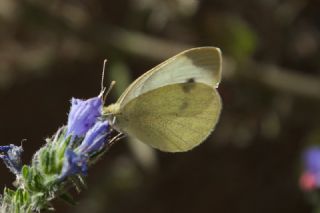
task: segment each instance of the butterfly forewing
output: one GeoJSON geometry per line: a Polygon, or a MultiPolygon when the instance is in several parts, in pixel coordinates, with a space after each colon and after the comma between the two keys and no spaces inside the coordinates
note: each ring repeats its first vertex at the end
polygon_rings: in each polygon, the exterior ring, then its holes
{"type": "Polygon", "coordinates": [[[221,80],[221,53],[219,49],[214,47],[200,47],[187,50],[165,61],[147,72],[134,81],[122,95],[118,101],[121,107],[125,106],[128,102],[142,94],[157,88],[176,83],[197,82],[206,84],[216,88],[221,80]]]}

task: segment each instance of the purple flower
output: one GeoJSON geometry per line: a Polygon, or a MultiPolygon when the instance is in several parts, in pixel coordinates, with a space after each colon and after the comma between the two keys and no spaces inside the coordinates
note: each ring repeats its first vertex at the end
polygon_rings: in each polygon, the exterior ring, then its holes
{"type": "Polygon", "coordinates": [[[4,161],[5,165],[8,167],[11,172],[17,175],[20,174],[21,168],[21,155],[23,151],[22,146],[16,146],[12,144],[4,146],[0,146],[0,152],[3,154],[0,154],[0,158],[4,161]]]}
{"type": "Polygon", "coordinates": [[[0,146],[0,152],[5,152],[6,154],[9,150],[14,148],[16,146],[12,144],[11,144],[9,145],[0,146]]]}
{"type": "Polygon", "coordinates": [[[73,151],[69,149],[67,149],[65,153],[65,158],[63,166],[60,177],[59,179],[61,180],[69,176],[77,174],[87,175],[88,166],[87,163],[88,159],[87,155],[82,154],[78,154],[73,151]]]}
{"type": "Polygon", "coordinates": [[[101,150],[105,145],[107,141],[107,137],[109,133],[109,121],[97,121],[93,127],[88,131],[79,147],[77,147],[75,151],[68,149],[65,153],[63,167],[61,172],[60,179],[63,179],[70,176],[77,174],[81,174],[86,175],[88,166],[89,155],[96,152],[101,150]]]}
{"type": "Polygon", "coordinates": [[[77,153],[90,154],[101,150],[104,146],[107,141],[107,137],[109,133],[110,128],[109,123],[108,121],[98,121],[87,133],[85,137],[80,146],[76,149],[77,153]]]}
{"type": "Polygon", "coordinates": [[[86,133],[95,123],[102,113],[102,108],[103,102],[100,96],[85,100],[83,100],[72,98],[71,103],[71,107],[68,118],[67,131],[67,136],[72,135],[72,137],[83,137],[86,133]]]}
{"type": "Polygon", "coordinates": [[[309,148],[304,152],[303,157],[304,167],[308,172],[315,173],[319,173],[320,175],[320,147],[318,147],[314,146],[309,148]]]}
{"type": "Polygon", "coordinates": [[[308,191],[313,190],[316,188],[320,187],[320,147],[315,146],[309,147],[311,148],[306,149],[304,153],[303,154],[303,162],[304,170],[300,178],[300,185],[303,190],[308,191]]]}
{"type": "Polygon", "coordinates": [[[65,153],[64,158],[63,166],[61,172],[60,179],[77,174],[81,174],[86,175],[88,167],[88,162],[90,154],[94,153],[101,150],[105,145],[107,141],[107,137],[110,131],[110,126],[108,121],[100,121],[99,119],[102,115],[102,108],[103,102],[100,96],[86,100],[72,99],[72,104],[68,119],[67,131],[66,136],[79,137],[83,139],[81,143],[75,150],[67,149],[65,153]]]}

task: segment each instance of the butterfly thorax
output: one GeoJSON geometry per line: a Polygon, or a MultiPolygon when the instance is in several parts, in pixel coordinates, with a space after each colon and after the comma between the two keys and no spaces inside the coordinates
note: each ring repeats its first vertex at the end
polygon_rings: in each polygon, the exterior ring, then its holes
{"type": "Polygon", "coordinates": [[[120,105],[119,103],[116,103],[112,104],[108,105],[110,106],[104,107],[103,112],[104,115],[115,115],[120,113],[120,105]]]}

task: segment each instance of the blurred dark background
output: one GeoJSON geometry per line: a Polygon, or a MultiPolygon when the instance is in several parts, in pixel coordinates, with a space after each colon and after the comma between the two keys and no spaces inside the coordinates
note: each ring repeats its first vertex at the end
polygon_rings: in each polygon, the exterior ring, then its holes
{"type": "MultiPolygon", "coordinates": [[[[32,0],[0,0],[0,123],[1,145],[13,143],[18,144],[24,139],[24,162],[28,163],[36,150],[44,144],[44,139],[50,136],[66,121],[71,97],[90,98],[99,94],[103,59],[107,58],[107,82],[117,80],[116,86],[108,100],[109,104],[115,100],[132,80],[163,60],[187,48],[198,46],[216,46],[221,48],[224,55],[223,80],[219,88],[225,106],[216,130],[206,142],[190,152],[178,154],[170,154],[158,152],[133,141],[123,140],[111,149],[103,159],[91,169],[88,179],[88,188],[76,196],[79,205],[72,207],[58,200],[53,202],[58,212],[89,212],[100,213],[145,212],[156,213],[165,212],[206,213],[212,212],[235,213],[285,213],[312,212],[312,207],[299,187],[300,159],[302,150],[310,144],[319,142],[320,127],[319,123],[320,115],[320,2],[313,0],[242,0],[120,0],[114,1],[92,0],[54,0],[50,1],[32,0]]],[[[0,163],[0,185],[12,187],[13,175],[0,163]]]]}

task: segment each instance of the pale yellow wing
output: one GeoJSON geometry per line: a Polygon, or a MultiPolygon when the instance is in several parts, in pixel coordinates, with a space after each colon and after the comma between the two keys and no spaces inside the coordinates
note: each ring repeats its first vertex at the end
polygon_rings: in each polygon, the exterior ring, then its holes
{"type": "Polygon", "coordinates": [[[179,83],[158,88],[143,94],[138,97],[131,100],[122,108],[120,114],[116,114],[116,126],[122,131],[157,149],[168,152],[180,152],[189,150],[200,144],[211,132],[214,128],[218,120],[221,109],[221,100],[216,90],[211,86],[201,83],[179,83]]]}
{"type": "Polygon", "coordinates": [[[176,83],[195,82],[203,83],[211,86],[217,88],[221,78],[222,55],[219,48],[211,47],[199,47],[197,48],[193,48],[180,53],[170,58],[147,72],[134,81],[126,90],[117,101],[121,108],[133,99],[144,93],[160,87],[176,83]]]}

